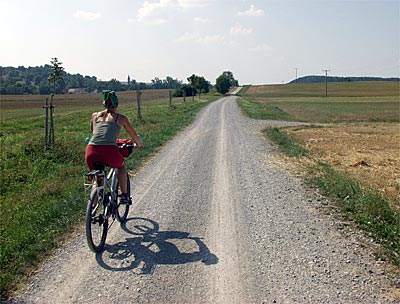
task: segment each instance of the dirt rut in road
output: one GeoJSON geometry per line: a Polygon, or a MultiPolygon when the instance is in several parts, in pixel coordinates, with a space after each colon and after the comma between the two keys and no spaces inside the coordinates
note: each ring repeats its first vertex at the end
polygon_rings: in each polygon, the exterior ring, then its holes
{"type": "Polygon", "coordinates": [[[239,197],[236,185],[231,172],[232,167],[230,166],[228,150],[230,149],[228,141],[228,135],[229,131],[225,123],[225,102],[222,106],[219,124],[216,128],[216,155],[214,163],[213,182],[211,206],[212,222],[211,226],[212,228],[210,238],[215,249],[215,253],[219,258],[219,262],[214,277],[213,294],[214,300],[218,303],[247,303],[244,292],[242,281],[240,277],[243,273],[241,270],[243,256],[244,252],[239,249],[237,236],[239,227],[237,225],[239,197]],[[218,128],[221,131],[217,132],[218,128]]]}

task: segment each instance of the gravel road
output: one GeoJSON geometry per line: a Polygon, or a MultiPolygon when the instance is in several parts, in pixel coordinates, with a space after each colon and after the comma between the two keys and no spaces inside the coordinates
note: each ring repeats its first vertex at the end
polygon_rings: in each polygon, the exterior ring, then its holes
{"type": "Polygon", "coordinates": [[[236,97],[231,96],[218,100],[202,110],[193,124],[169,143],[132,178],[134,201],[128,222],[120,228],[118,223],[114,224],[109,234],[105,251],[97,256],[89,251],[83,232],[67,244],[45,263],[33,280],[28,290],[13,303],[399,303],[395,290],[389,288],[384,262],[375,261],[359,234],[339,229],[334,218],[319,211],[321,203],[303,183],[283,170],[271,165],[273,147],[259,131],[267,125],[283,126],[284,122],[251,120],[242,115],[235,101],[236,97]]]}

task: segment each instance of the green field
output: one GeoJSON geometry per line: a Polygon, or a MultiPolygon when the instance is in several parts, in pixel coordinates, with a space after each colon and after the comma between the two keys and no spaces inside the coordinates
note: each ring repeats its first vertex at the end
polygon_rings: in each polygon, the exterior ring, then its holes
{"type": "MultiPolygon", "coordinates": [[[[0,209],[0,272],[1,300],[9,296],[51,249],[56,247],[65,235],[81,224],[84,218],[85,204],[82,175],[88,170],[84,160],[85,143],[84,139],[90,135],[89,123],[92,112],[101,110],[101,94],[91,96],[87,95],[55,96],[55,146],[51,149],[44,149],[44,118],[43,99],[35,96],[24,96],[1,99],[2,114],[0,140],[1,150],[0,169],[2,173],[0,187],[1,194],[0,209]]],[[[146,96],[142,106],[143,120],[137,121],[136,103],[133,99],[124,101],[124,94],[120,94],[120,112],[128,116],[137,131],[144,139],[145,147],[134,153],[126,162],[129,170],[135,170],[162,145],[193,120],[198,110],[220,96],[204,96],[200,99],[196,98],[194,103],[190,97],[184,104],[181,100],[174,100],[173,107],[169,107],[169,99],[158,96],[159,92],[153,92],[153,97],[146,96]]],[[[122,131],[121,137],[128,136],[122,131]]]]}
{"type": "Polygon", "coordinates": [[[389,122],[400,122],[400,114],[399,82],[362,82],[360,83],[331,83],[327,84],[331,87],[332,94],[327,97],[317,97],[320,87],[326,84],[300,84],[280,85],[252,86],[244,88],[240,93],[242,98],[241,105],[247,112],[250,117],[264,119],[275,119],[310,122],[389,122]]]}
{"type": "MultiPolygon", "coordinates": [[[[289,97],[326,97],[326,87],[325,83],[292,83],[294,84],[270,85],[265,85],[247,86],[240,92],[242,96],[263,97],[278,97],[282,98],[289,97]]],[[[328,83],[328,97],[360,97],[393,96],[399,96],[400,89],[399,82],[373,81],[375,82],[336,82],[328,83]]]]}

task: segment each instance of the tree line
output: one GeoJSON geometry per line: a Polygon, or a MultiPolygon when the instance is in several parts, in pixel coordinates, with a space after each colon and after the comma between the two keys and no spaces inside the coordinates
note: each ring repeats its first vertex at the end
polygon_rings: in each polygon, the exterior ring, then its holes
{"type": "MultiPolygon", "coordinates": [[[[210,82],[203,77],[193,74],[187,78],[188,83],[183,83],[182,81],[169,76],[164,79],[156,77],[150,83],[138,82],[128,76],[127,82],[123,83],[115,79],[108,81],[103,81],[94,76],[84,76],[80,74],[72,74],[65,72],[61,62],[58,62],[57,58],[52,58],[51,64],[35,67],[4,67],[0,66],[0,95],[40,94],[44,95],[52,93],[59,94],[63,94],[68,93],[68,89],[77,88],[83,89],[85,93],[99,92],[106,89],[117,91],[157,89],[173,89],[175,97],[196,95],[204,93],[208,93],[212,86],[210,82]],[[54,69],[58,71],[57,76],[55,78],[54,69]]],[[[228,91],[231,86],[238,86],[238,82],[233,76],[232,72],[224,71],[216,80],[216,88],[219,93],[224,94],[228,91]]]]}
{"type": "Polygon", "coordinates": [[[324,81],[331,82],[353,82],[372,81],[400,81],[400,78],[396,78],[368,77],[349,77],[331,76],[325,77],[327,76],[316,75],[313,75],[309,76],[305,76],[294,80],[289,83],[313,83],[326,82],[324,81]]]}
{"type": "Polygon", "coordinates": [[[108,81],[103,81],[94,76],[84,76],[80,74],[71,74],[64,71],[61,72],[62,79],[54,83],[49,82],[49,76],[51,73],[52,65],[46,64],[47,65],[36,67],[31,67],[25,68],[24,66],[14,67],[4,67],[0,66],[0,94],[5,95],[10,94],[14,95],[25,94],[51,94],[49,93],[63,94],[67,93],[69,88],[81,88],[87,93],[97,92],[106,89],[117,91],[152,89],[174,89],[179,87],[183,82],[168,76],[163,80],[156,77],[149,83],[138,82],[128,76],[128,83],[123,83],[115,79],[108,81]]]}

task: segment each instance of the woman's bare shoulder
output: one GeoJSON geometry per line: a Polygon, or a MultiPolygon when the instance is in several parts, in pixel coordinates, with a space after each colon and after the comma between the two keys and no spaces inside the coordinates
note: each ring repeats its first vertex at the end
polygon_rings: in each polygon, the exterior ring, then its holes
{"type": "Polygon", "coordinates": [[[99,117],[103,116],[103,111],[98,111],[100,112],[94,112],[92,113],[92,117],[99,117]]]}
{"type": "Polygon", "coordinates": [[[117,119],[122,120],[128,120],[127,116],[125,116],[125,115],[121,113],[117,113],[119,114],[119,118],[117,119]]]}

